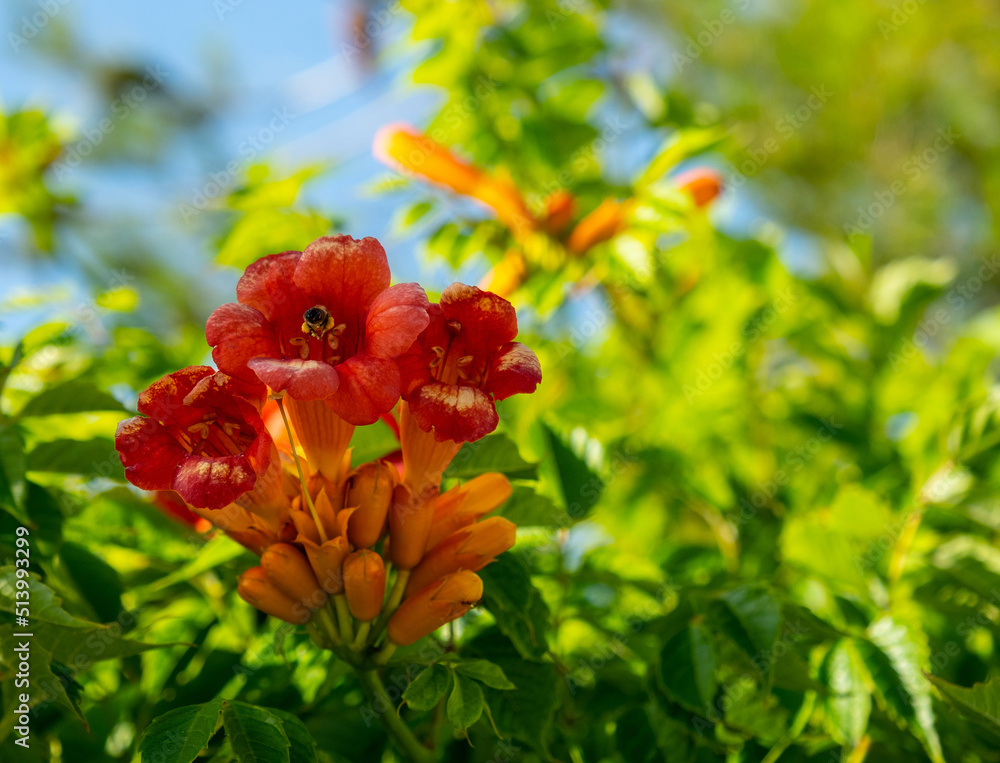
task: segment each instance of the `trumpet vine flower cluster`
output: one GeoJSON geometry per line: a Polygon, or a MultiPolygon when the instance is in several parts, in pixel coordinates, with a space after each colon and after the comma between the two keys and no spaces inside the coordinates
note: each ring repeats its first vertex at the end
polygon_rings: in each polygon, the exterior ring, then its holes
{"type": "Polygon", "coordinates": [[[442,492],[442,474],[463,444],[481,438],[498,427],[497,401],[534,390],[542,378],[538,358],[518,341],[515,310],[505,299],[473,286],[454,284],[445,289],[438,304],[431,304],[418,283],[391,284],[386,253],[376,239],[333,236],[318,239],[303,250],[268,255],[249,266],[237,285],[237,302],[218,307],[208,320],[206,334],[217,367],[186,367],[156,382],[139,396],[138,416],[120,423],[115,441],[128,479],[141,489],[174,492],[185,508],[260,556],[260,564],[241,574],[238,595],[257,609],[291,623],[307,625],[317,642],[335,649],[370,650],[384,640],[376,662],[466,613],[482,597],[482,581],[475,573],[514,544],[516,527],[502,516],[484,518],[511,495],[506,477],[490,472],[442,492]],[[351,439],[356,426],[378,425],[388,424],[400,440],[398,452],[366,463],[352,464],[351,439]]]}

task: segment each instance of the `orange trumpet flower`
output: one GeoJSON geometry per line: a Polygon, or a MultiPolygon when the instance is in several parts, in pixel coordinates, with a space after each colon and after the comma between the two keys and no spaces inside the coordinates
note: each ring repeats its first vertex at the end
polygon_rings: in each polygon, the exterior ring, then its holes
{"type": "Polygon", "coordinates": [[[349,609],[352,615],[360,621],[368,622],[377,617],[381,610],[385,594],[386,580],[386,570],[381,556],[373,551],[362,549],[351,554],[345,559],[343,567],[344,589],[349,609]]]}
{"type": "Polygon", "coordinates": [[[606,199],[596,208],[579,222],[571,233],[567,242],[567,249],[576,254],[582,254],[597,244],[610,239],[624,230],[627,224],[627,217],[631,210],[634,202],[630,200],[620,202],[610,199],[606,199]]]}
{"type": "Polygon", "coordinates": [[[404,597],[413,594],[437,579],[462,569],[478,571],[491,562],[500,554],[512,547],[516,540],[516,525],[503,517],[492,517],[470,527],[458,531],[435,546],[412,572],[404,592],[404,597]]]}
{"type": "Polygon", "coordinates": [[[681,173],[674,177],[674,181],[680,189],[691,195],[697,207],[703,208],[713,201],[721,192],[723,188],[723,178],[721,174],[709,168],[699,167],[681,173]]]}
{"type": "Polygon", "coordinates": [[[320,586],[313,571],[306,558],[294,545],[279,543],[268,547],[262,555],[261,564],[274,586],[293,600],[311,609],[316,609],[326,604],[327,594],[320,586]]]}
{"type": "Polygon", "coordinates": [[[483,586],[481,579],[471,571],[463,570],[436,581],[403,602],[390,619],[388,625],[388,635],[390,642],[398,646],[406,646],[433,632],[443,625],[462,616],[478,603],[482,596],[483,586]]]}
{"type": "Polygon", "coordinates": [[[243,572],[238,581],[237,592],[242,599],[255,608],[270,615],[294,624],[304,624],[311,619],[312,613],[309,608],[294,600],[277,588],[262,567],[255,567],[243,572]]]}

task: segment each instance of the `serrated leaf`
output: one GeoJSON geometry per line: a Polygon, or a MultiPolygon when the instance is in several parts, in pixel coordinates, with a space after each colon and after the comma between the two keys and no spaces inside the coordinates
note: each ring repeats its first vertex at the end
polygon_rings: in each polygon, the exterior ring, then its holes
{"type": "Polygon", "coordinates": [[[710,707],[717,689],[716,660],[709,634],[702,625],[692,624],[676,634],[666,643],[661,652],[661,676],[664,687],[678,702],[696,710],[705,711],[710,707]]]}
{"type": "Polygon", "coordinates": [[[410,708],[419,712],[430,710],[438,704],[450,687],[452,678],[451,672],[441,665],[435,664],[424,669],[405,689],[402,696],[410,708]]]}
{"type": "Polygon", "coordinates": [[[730,634],[753,661],[770,652],[777,638],[781,623],[781,605],[763,587],[748,585],[732,590],[720,596],[718,601],[727,608],[734,618],[736,631],[730,634]]]}
{"type": "Polygon", "coordinates": [[[524,562],[515,554],[509,552],[498,557],[496,561],[479,571],[484,584],[483,604],[493,615],[501,631],[508,636],[523,656],[530,659],[539,659],[548,649],[547,635],[549,627],[550,615],[548,607],[531,581],[530,575],[524,562]]]}
{"type": "Polygon", "coordinates": [[[265,708],[271,713],[277,716],[282,722],[283,729],[290,742],[290,763],[315,763],[317,759],[316,743],[309,731],[301,719],[291,713],[275,708],[265,708]]]}
{"type": "Polygon", "coordinates": [[[857,645],[875,685],[875,694],[881,706],[908,728],[922,743],[931,759],[937,763],[943,763],[943,756],[936,728],[929,683],[922,675],[917,645],[913,642],[904,626],[885,615],[867,628],[870,641],[858,640],[857,645]]]}
{"type": "Polygon", "coordinates": [[[559,506],[548,497],[537,492],[530,487],[523,485],[514,485],[510,498],[501,505],[495,514],[505,517],[520,527],[553,527],[564,528],[572,525],[572,520],[563,508],[559,506]]]}
{"type": "Polygon", "coordinates": [[[191,763],[208,744],[216,729],[222,707],[222,699],[216,699],[203,704],[178,708],[155,718],[144,731],[138,747],[142,763],[191,763]]]}
{"type": "Polygon", "coordinates": [[[27,457],[27,467],[29,471],[35,471],[78,474],[89,477],[105,477],[124,481],[124,471],[113,441],[108,438],[95,438],[90,440],[82,441],[63,439],[40,443],[27,457]]]}
{"type": "Polygon", "coordinates": [[[506,676],[499,666],[486,660],[468,660],[454,664],[455,671],[472,678],[492,688],[500,690],[511,690],[517,688],[506,676]]]}
{"type": "Polygon", "coordinates": [[[826,656],[821,671],[821,676],[830,691],[825,699],[826,715],[833,727],[834,738],[841,743],[848,743],[853,747],[857,745],[867,729],[871,710],[871,695],[865,681],[863,663],[851,640],[845,639],[834,645],[826,656]]]}
{"type": "Polygon", "coordinates": [[[240,763],[290,763],[290,741],[283,728],[281,719],[266,709],[238,701],[223,701],[222,706],[223,725],[231,743],[236,760],[240,763]]]}
{"type": "Polygon", "coordinates": [[[49,388],[28,401],[17,416],[21,417],[40,416],[97,411],[112,411],[126,413],[130,412],[111,395],[90,382],[79,380],[72,380],[49,388]]]}
{"type": "MultiPolygon", "coordinates": [[[[62,602],[49,587],[42,583],[36,574],[30,574],[27,579],[27,590],[29,594],[31,623],[45,622],[68,628],[88,629],[98,627],[98,624],[72,616],[62,608],[62,602]]],[[[15,613],[18,575],[14,566],[0,567],[0,611],[15,613]]]]}
{"type": "Polygon", "coordinates": [[[511,479],[534,479],[537,475],[537,464],[532,464],[526,461],[520,456],[516,445],[506,434],[491,434],[474,443],[466,443],[452,461],[445,473],[445,478],[453,478],[466,479],[489,472],[499,472],[511,479]]]}
{"type": "Polygon", "coordinates": [[[455,675],[453,687],[446,704],[446,710],[449,721],[458,729],[462,730],[466,729],[478,720],[483,711],[484,701],[482,690],[478,684],[470,678],[462,675],[455,675]]]}
{"type": "Polygon", "coordinates": [[[92,607],[99,621],[105,623],[115,621],[123,609],[121,598],[123,591],[123,586],[116,570],[84,546],[66,541],[60,548],[59,555],[69,574],[81,594],[92,607]]]}
{"type": "Polygon", "coordinates": [[[933,675],[925,674],[927,678],[960,713],[972,721],[995,734],[1000,735],[1000,678],[993,676],[984,683],[976,683],[971,687],[958,686],[933,675]]]}
{"type": "Polygon", "coordinates": [[[579,519],[587,515],[599,499],[604,487],[603,481],[580,456],[575,453],[556,433],[543,424],[542,426],[548,438],[560,487],[567,513],[572,519],[579,519]]]}

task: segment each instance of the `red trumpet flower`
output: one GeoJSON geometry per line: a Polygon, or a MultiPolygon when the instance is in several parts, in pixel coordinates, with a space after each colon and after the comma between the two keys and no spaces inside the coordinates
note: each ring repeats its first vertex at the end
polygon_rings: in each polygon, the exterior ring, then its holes
{"type": "Polygon", "coordinates": [[[153,384],[139,396],[138,409],[142,415],[120,422],[116,435],[116,446],[130,483],[147,490],[173,490],[191,505],[200,508],[220,509],[253,489],[259,477],[265,473],[271,463],[273,445],[258,411],[263,397],[255,397],[249,387],[205,365],[183,368],[153,384]],[[250,392],[250,399],[241,396],[250,392]]]}
{"type": "Polygon", "coordinates": [[[524,345],[513,341],[517,334],[517,322],[514,307],[503,298],[475,287],[457,283],[444,289],[440,303],[430,307],[431,323],[406,354],[397,359],[402,375],[402,397],[408,404],[410,414],[424,432],[434,431],[436,441],[452,440],[458,442],[474,441],[493,431],[499,423],[495,402],[515,394],[532,392],[541,380],[540,364],[534,353],[524,345]]]}
{"type": "Polygon", "coordinates": [[[426,294],[418,284],[390,285],[390,273],[385,251],[373,237],[357,240],[343,235],[318,238],[302,252],[291,251],[267,256],[249,266],[237,285],[238,302],[220,306],[208,320],[206,334],[216,362],[224,372],[249,381],[262,381],[275,391],[284,391],[294,399],[309,401],[322,399],[339,417],[352,424],[370,424],[395,405],[399,396],[399,373],[392,359],[406,350],[428,323],[426,294]]]}

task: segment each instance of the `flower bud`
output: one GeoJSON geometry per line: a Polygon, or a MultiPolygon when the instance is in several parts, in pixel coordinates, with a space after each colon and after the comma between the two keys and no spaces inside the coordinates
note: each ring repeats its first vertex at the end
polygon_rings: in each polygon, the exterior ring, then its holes
{"type": "Polygon", "coordinates": [[[381,461],[375,461],[361,466],[349,480],[344,507],[357,507],[350,517],[347,527],[347,537],[356,548],[368,548],[376,544],[382,537],[395,486],[394,469],[381,461]]]}
{"type": "Polygon", "coordinates": [[[706,206],[711,202],[721,193],[723,186],[723,179],[720,173],[706,167],[699,167],[679,174],[673,179],[678,187],[690,195],[697,207],[702,208],[706,206]]]}
{"type": "Polygon", "coordinates": [[[417,566],[422,558],[433,519],[433,500],[425,500],[413,495],[405,486],[401,485],[394,490],[393,504],[389,513],[392,561],[400,570],[409,570],[417,566]]]}
{"type": "Polygon", "coordinates": [[[351,614],[360,621],[365,622],[373,620],[381,611],[385,593],[386,581],[386,572],[382,558],[376,553],[367,549],[362,549],[351,554],[345,559],[343,567],[344,589],[351,614]]]}
{"type": "Polygon", "coordinates": [[[404,593],[408,596],[420,590],[436,579],[462,569],[476,572],[494,560],[496,556],[512,547],[516,540],[516,526],[506,518],[492,517],[470,527],[460,530],[447,538],[432,549],[412,572],[404,593]]]}
{"type": "Polygon", "coordinates": [[[326,604],[327,594],[320,586],[312,569],[305,556],[294,545],[279,543],[268,547],[261,556],[261,563],[269,578],[275,586],[292,599],[312,609],[316,609],[326,604]]]}
{"type": "Polygon", "coordinates": [[[481,579],[471,571],[463,570],[434,582],[403,602],[390,619],[388,625],[388,634],[390,641],[398,646],[406,646],[433,632],[443,625],[460,617],[479,602],[483,588],[481,579]]]}
{"type": "Polygon", "coordinates": [[[237,592],[242,599],[255,608],[270,615],[294,624],[304,624],[311,619],[312,613],[307,607],[293,600],[276,587],[262,567],[254,567],[243,573],[238,580],[237,592]]]}
{"type": "Polygon", "coordinates": [[[499,506],[511,496],[512,489],[508,479],[501,473],[487,473],[478,476],[471,480],[442,494],[435,499],[433,520],[426,549],[431,549],[443,539],[457,531],[472,524],[499,506]]]}
{"type": "Polygon", "coordinates": [[[342,567],[344,559],[350,552],[349,544],[345,538],[339,536],[329,540],[321,545],[302,538],[297,539],[304,547],[314,574],[321,588],[329,594],[333,595],[342,593],[344,589],[342,567]]]}
{"type": "Polygon", "coordinates": [[[567,247],[571,253],[581,254],[596,245],[613,237],[624,230],[627,225],[627,217],[632,207],[632,201],[619,202],[612,199],[605,199],[598,207],[580,221],[572,231],[567,242],[567,247]]]}

